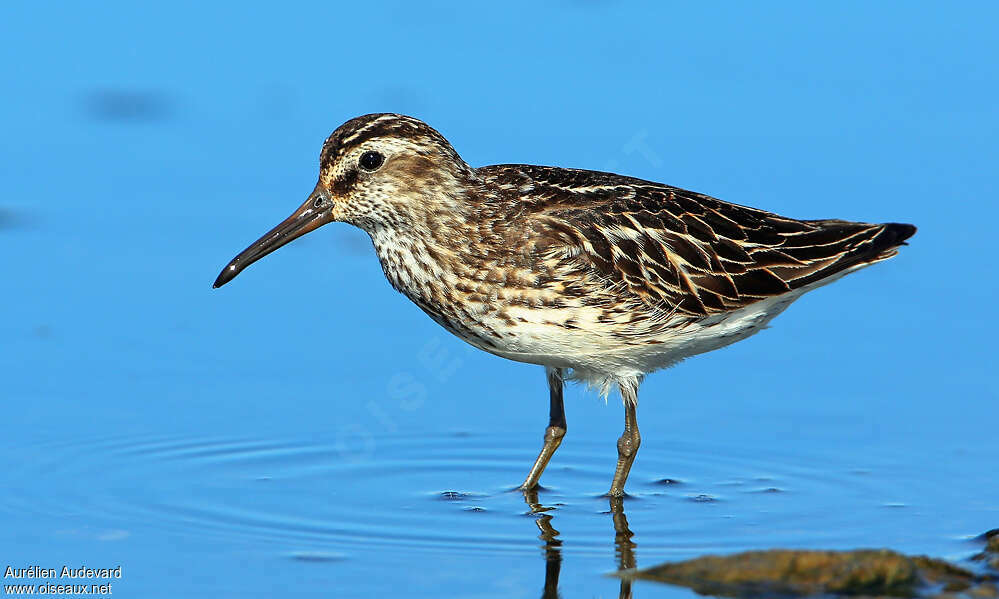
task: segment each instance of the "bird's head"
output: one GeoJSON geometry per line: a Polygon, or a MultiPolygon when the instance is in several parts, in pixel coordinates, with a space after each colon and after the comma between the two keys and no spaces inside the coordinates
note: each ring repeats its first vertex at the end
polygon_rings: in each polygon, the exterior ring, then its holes
{"type": "Polygon", "coordinates": [[[305,202],[294,213],[239,254],[223,269],[214,284],[216,288],[228,282],[252,263],[289,242],[328,223],[338,221],[353,224],[372,234],[380,228],[417,229],[428,226],[428,217],[459,208],[467,181],[474,178],[474,172],[459,156],[444,137],[422,121],[405,115],[383,113],[361,116],[344,123],[326,139],[321,152],[319,181],[305,202]]]}

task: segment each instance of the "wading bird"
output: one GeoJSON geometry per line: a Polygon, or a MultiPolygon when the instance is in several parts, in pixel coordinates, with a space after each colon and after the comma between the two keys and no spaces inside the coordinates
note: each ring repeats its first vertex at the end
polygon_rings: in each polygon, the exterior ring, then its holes
{"type": "Polygon", "coordinates": [[[609,494],[620,497],[640,443],[636,412],[638,387],[645,375],[691,356],[716,349],[753,335],[801,295],[853,271],[891,257],[916,230],[911,224],[872,224],[834,220],[796,220],[662,184],[604,172],[516,164],[470,167],[438,132],[418,119],[396,114],[370,114],[347,121],[326,140],[321,151],[319,181],[307,199],[292,215],[230,261],[213,285],[225,285],[250,264],[296,238],[332,221],[346,222],[368,232],[388,281],[443,327],[474,346],[504,358],[545,366],[550,392],[550,418],[541,451],[522,488],[533,489],[566,432],[562,393],[565,378],[584,381],[603,390],[618,387],[625,407],[625,428],[617,443],[618,459],[609,494]]]}

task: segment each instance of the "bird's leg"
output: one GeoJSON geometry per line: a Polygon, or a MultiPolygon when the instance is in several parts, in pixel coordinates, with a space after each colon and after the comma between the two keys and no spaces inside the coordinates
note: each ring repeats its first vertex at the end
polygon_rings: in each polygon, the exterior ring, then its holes
{"type": "Polygon", "coordinates": [[[544,436],[544,444],[541,451],[527,477],[520,488],[524,490],[535,489],[543,472],[551,458],[559,446],[566,432],[566,422],[563,401],[563,370],[559,368],[546,368],[546,372],[550,390],[550,420],[544,436]]]}
{"type": "Polygon", "coordinates": [[[624,497],[624,487],[641,442],[641,439],[637,423],[637,385],[621,384],[620,388],[625,409],[625,428],[617,443],[618,453],[618,460],[614,476],[609,493],[611,497],[624,497]]]}

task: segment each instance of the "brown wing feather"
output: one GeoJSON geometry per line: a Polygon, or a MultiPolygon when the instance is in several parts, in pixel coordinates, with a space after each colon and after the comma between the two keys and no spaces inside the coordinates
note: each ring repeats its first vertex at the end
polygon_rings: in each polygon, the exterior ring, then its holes
{"type": "Polygon", "coordinates": [[[858,264],[871,263],[893,256],[897,247],[916,231],[912,225],[859,223],[837,220],[795,220],[764,211],[724,202],[712,197],[674,187],[608,173],[522,165],[499,165],[478,169],[480,174],[498,187],[515,193],[537,224],[548,229],[555,245],[562,244],[576,260],[587,261],[601,276],[653,305],[697,316],[732,310],[812,284],[858,264]]]}

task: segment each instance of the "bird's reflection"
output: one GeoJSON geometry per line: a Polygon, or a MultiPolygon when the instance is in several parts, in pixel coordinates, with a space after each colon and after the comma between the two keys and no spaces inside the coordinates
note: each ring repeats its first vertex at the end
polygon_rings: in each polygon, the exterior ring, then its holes
{"type": "MultiPolygon", "coordinates": [[[[524,498],[531,513],[538,515],[536,523],[541,533],[539,537],[544,543],[545,565],[545,578],[542,599],[559,599],[558,586],[562,559],[561,550],[562,542],[558,537],[560,532],[552,526],[553,517],[549,512],[555,507],[547,507],[541,504],[536,490],[524,491],[524,498]]],[[[609,501],[615,536],[615,552],[618,571],[635,568],[635,543],[631,540],[634,534],[629,527],[623,507],[623,498],[613,496],[609,501]]],[[[622,580],[619,595],[620,599],[631,599],[631,581],[622,580]]]]}
{"type": "MultiPolygon", "coordinates": [[[[631,540],[634,534],[629,528],[627,518],[624,512],[622,497],[610,497],[610,507],[615,533],[615,551],[618,571],[633,569],[637,566],[634,553],[635,543],[631,540]]],[[[622,579],[619,596],[621,598],[632,598],[631,581],[622,579]]]]}
{"type": "Polygon", "coordinates": [[[550,524],[553,518],[551,514],[545,513],[555,508],[543,506],[540,502],[536,490],[524,491],[524,497],[531,513],[539,515],[536,522],[541,533],[538,537],[544,542],[545,562],[545,579],[542,599],[555,599],[559,598],[558,585],[562,557],[561,552],[562,541],[558,539],[559,532],[550,524]]]}

